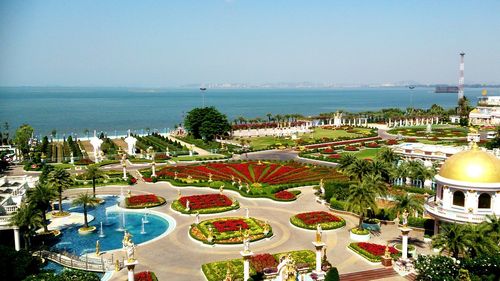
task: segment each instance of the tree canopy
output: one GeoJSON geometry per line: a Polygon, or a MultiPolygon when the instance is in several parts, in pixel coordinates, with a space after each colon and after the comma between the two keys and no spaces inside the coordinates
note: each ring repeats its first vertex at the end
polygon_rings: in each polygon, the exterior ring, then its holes
{"type": "Polygon", "coordinates": [[[196,138],[201,139],[208,141],[213,140],[217,136],[226,135],[230,130],[230,125],[228,121],[227,116],[221,113],[214,107],[205,107],[203,108],[195,108],[188,112],[187,116],[185,117],[184,124],[189,133],[196,138]]]}
{"type": "Polygon", "coordinates": [[[27,124],[23,124],[16,130],[14,142],[20,150],[23,155],[27,155],[29,152],[29,142],[34,130],[31,126],[27,124]]]}

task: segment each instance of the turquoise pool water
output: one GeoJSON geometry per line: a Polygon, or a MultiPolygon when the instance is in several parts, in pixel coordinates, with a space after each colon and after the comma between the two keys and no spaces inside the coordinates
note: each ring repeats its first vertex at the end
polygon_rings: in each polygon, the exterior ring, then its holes
{"type": "MultiPolygon", "coordinates": [[[[119,196],[104,196],[105,201],[107,202],[89,210],[88,214],[94,216],[94,220],[88,224],[98,227],[94,233],[84,235],[78,234],[78,229],[82,225],[75,225],[63,230],[61,238],[53,247],[54,250],[66,251],[78,255],[96,251],[95,250],[96,241],[99,240],[101,252],[122,248],[122,241],[125,230],[132,234],[132,240],[136,245],[153,239],[165,233],[171,226],[167,220],[163,218],[148,212],[145,214],[132,212],[106,211],[106,208],[115,206],[119,201],[119,196]],[[143,220],[145,221],[144,226],[144,232],[143,229],[143,220]],[[101,233],[101,221],[102,223],[102,236],[101,233]]],[[[63,208],[72,212],[79,212],[83,213],[83,207],[72,207],[70,202],[63,203],[63,208]]]]}

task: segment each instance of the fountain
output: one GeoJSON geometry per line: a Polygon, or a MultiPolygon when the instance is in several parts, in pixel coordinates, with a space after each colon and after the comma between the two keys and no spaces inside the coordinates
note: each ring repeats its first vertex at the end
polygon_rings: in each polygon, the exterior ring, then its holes
{"type": "Polygon", "coordinates": [[[124,198],[123,187],[120,187],[120,197],[123,198],[124,198]]]}
{"type": "Polygon", "coordinates": [[[100,232],[99,237],[104,238],[102,237],[106,237],[105,236],[103,229],[103,223],[101,220],[100,225],[100,232]]]}
{"type": "Polygon", "coordinates": [[[149,223],[148,217],[147,208],[146,209],[145,207],[146,211],[143,218],[143,223],[147,223],[145,224],[149,223]]]}
{"type": "Polygon", "coordinates": [[[121,217],[122,215],[121,219],[119,219],[120,224],[118,229],[117,230],[117,231],[121,231],[122,232],[126,230],[126,227],[125,216],[124,212],[121,212],[121,217]]]}
{"type": "Polygon", "coordinates": [[[141,219],[142,223],[142,226],[140,234],[146,234],[145,227],[145,223],[144,218],[141,219]]]}

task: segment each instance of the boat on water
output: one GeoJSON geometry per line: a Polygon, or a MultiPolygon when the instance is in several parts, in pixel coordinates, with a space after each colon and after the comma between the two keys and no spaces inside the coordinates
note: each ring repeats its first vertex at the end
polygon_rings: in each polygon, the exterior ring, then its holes
{"type": "Polygon", "coordinates": [[[456,86],[437,86],[434,92],[437,93],[457,93],[459,92],[459,88],[456,86]]]}

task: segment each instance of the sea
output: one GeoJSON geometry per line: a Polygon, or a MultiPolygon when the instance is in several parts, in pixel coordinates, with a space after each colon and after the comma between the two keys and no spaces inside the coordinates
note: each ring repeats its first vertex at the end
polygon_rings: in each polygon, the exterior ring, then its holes
{"type": "MultiPolygon", "coordinates": [[[[238,117],[253,118],[260,117],[267,120],[266,114],[290,114],[297,113],[307,116],[340,110],[356,112],[394,107],[404,109],[408,107],[428,108],[434,103],[446,108],[454,108],[457,103],[457,94],[438,94],[433,92],[433,88],[364,88],[292,89],[208,89],[202,92],[198,89],[177,88],[167,89],[99,88],[33,87],[0,87],[0,126],[2,131],[4,122],[8,122],[11,132],[24,123],[30,124],[35,129],[36,135],[49,135],[54,128],[59,136],[72,134],[82,137],[86,130],[106,133],[111,136],[125,134],[128,129],[141,134],[147,127],[151,131],[165,132],[180,124],[187,112],[196,107],[204,106],[213,106],[228,116],[230,122],[238,117]]],[[[472,105],[476,103],[482,89],[472,88],[464,90],[472,105]]],[[[489,92],[499,92],[498,88],[489,92]]]]}

